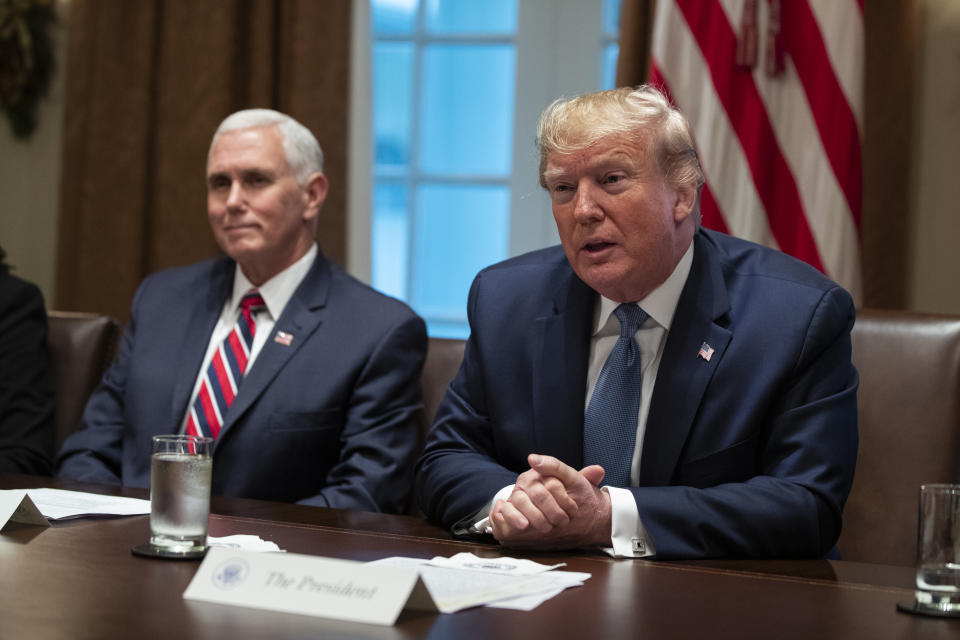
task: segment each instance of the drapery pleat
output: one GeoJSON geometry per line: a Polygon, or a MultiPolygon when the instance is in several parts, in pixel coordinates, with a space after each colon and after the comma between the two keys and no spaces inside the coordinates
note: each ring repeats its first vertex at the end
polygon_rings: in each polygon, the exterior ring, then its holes
{"type": "Polygon", "coordinates": [[[346,246],[346,166],[349,71],[350,4],[348,0],[220,0],[211,3],[192,0],[141,0],[132,3],[107,0],[72,0],[69,20],[63,160],[57,270],[57,308],[108,313],[125,319],[136,287],[147,274],[171,266],[190,263],[218,253],[206,220],[205,163],[211,135],[223,117],[241,108],[266,107],[289,113],[313,131],[325,152],[325,171],[332,185],[319,222],[317,237],[326,256],[343,264],[346,246]]]}

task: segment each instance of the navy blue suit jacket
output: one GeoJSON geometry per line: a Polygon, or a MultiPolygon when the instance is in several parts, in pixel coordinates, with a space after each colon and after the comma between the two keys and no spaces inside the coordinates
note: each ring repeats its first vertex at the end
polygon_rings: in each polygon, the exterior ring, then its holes
{"type": "MultiPolygon", "coordinates": [[[[839,535],[842,509],[852,482],[857,450],[856,372],[852,364],[849,333],[855,317],[850,295],[812,268],[781,253],[708,230],[696,233],[693,264],[673,318],[652,397],[642,447],[639,486],[632,489],[640,516],[661,558],[741,556],[821,556],[831,549],[839,535]],[[715,350],[709,361],[697,355],[704,341],[715,350]]],[[[589,343],[596,294],[574,274],[559,246],[509,260],[481,271],[472,287],[467,308],[472,330],[461,369],[448,390],[418,466],[417,487],[421,507],[429,517],[449,527],[477,513],[495,493],[528,468],[528,453],[549,454],[578,469],[583,466],[583,425],[589,343]]]]}
{"type": "MultiPolygon", "coordinates": [[[[419,378],[426,350],[425,324],[403,303],[381,295],[319,256],[287,304],[274,329],[294,336],[288,347],[269,338],[243,380],[214,447],[212,492],[216,494],[373,511],[404,511],[408,499],[418,439],[415,414],[421,409],[419,378]]],[[[135,296],[131,320],[124,333],[117,358],[87,404],[81,429],[65,442],[58,459],[59,476],[79,480],[147,487],[150,479],[151,436],[179,431],[207,345],[224,303],[232,291],[235,263],[225,257],[154,274],[144,281],[135,296]]]]}

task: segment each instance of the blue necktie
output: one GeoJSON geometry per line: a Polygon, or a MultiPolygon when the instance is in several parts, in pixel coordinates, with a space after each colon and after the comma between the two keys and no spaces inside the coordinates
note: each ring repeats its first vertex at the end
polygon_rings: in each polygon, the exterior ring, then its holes
{"type": "Polygon", "coordinates": [[[636,303],[625,303],[618,306],[614,312],[620,324],[620,335],[601,371],[585,414],[584,429],[584,461],[586,465],[597,464],[603,466],[606,472],[603,484],[618,487],[629,487],[630,470],[635,442],[642,384],[642,368],[640,351],[634,336],[648,316],[636,303]]]}

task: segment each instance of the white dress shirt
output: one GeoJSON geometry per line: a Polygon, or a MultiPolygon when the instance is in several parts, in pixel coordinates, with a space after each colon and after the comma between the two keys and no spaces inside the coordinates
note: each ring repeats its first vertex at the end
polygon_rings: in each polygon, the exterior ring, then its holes
{"type": "Polygon", "coordinates": [[[211,335],[203,362],[199,370],[181,425],[181,434],[185,431],[191,408],[206,371],[218,347],[234,328],[244,295],[252,289],[256,288],[264,300],[265,308],[257,311],[255,316],[256,326],[253,343],[245,371],[249,372],[256,358],[265,344],[282,312],[295,291],[312,266],[318,254],[318,245],[314,244],[303,257],[258,287],[254,286],[243,273],[238,263],[235,267],[234,283],[232,294],[225,302],[215,327],[211,335]]]}
{"type": "MultiPolygon", "coordinates": [[[[649,316],[635,335],[640,351],[643,370],[640,408],[638,414],[637,430],[631,465],[630,486],[637,486],[644,433],[651,400],[666,340],[679,299],[689,274],[693,258],[692,242],[671,275],[657,288],[637,303],[649,316]]],[[[643,557],[655,554],[655,544],[644,528],[639,516],[635,499],[628,488],[604,487],[610,496],[612,510],[611,547],[603,550],[615,557],[643,557]]],[[[601,371],[619,336],[619,323],[613,312],[620,303],[601,297],[595,309],[588,364],[585,410],[589,403],[601,371]]],[[[510,485],[501,489],[478,516],[484,516],[471,527],[471,531],[491,533],[492,529],[487,516],[497,500],[507,500],[514,487],[510,485]]]]}

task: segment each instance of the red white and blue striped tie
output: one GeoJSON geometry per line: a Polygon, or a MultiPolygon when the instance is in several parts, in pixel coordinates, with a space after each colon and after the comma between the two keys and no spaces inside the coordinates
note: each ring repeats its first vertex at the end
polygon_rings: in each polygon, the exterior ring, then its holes
{"type": "Polygon", "coordinates": [[[236,396],[250,356],[256,327],[254,313],[265,306],[264,300],[254,288],[243,297],[235,326],[214,353],[191,407],[186,427],[186,434],[191,435],[217,437],[224,422],[224,416],[236,396]]]}

